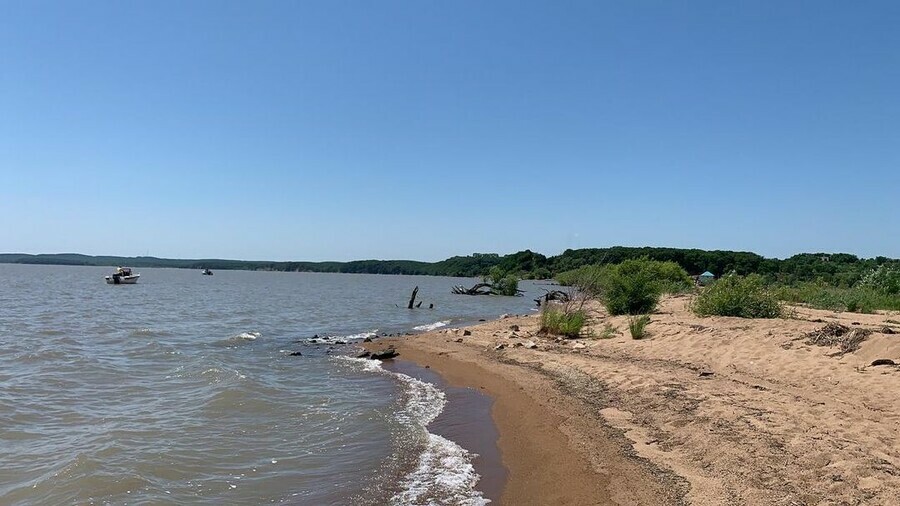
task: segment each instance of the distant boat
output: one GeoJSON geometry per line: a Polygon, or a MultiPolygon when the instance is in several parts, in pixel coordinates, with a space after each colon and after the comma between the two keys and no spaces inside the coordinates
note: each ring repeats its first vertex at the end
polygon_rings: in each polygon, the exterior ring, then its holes
{"type": "Polygon", "coordinates": [[[202,275],[212,275],[214,274],[210,269],[206,268],[204,269],[202,269],[202,275]]]}
{"type": "Polygon", "coordinates": [[[118,267],[115,273],[105,277],[107,284],[136,284],[141,274],[134,274],[131,268],[125,267],[118,267]]]}

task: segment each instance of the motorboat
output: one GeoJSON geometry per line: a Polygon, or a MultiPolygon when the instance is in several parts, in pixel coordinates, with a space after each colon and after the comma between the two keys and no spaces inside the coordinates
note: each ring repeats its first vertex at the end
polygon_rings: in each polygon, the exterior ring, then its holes
{"type": "Polygon", "coordinates": [[[202,270],[202,275],[213,275],[213,273],[210,269],[206,268],[205,268],[203,269],[202,270]]]}
{"type": "Polygon", "coordinates": [[[136,284],[140,275],[133,273],[131,268],[125,267],[118,267],[115,273],[105,277],[107,284],[136,284]]]}

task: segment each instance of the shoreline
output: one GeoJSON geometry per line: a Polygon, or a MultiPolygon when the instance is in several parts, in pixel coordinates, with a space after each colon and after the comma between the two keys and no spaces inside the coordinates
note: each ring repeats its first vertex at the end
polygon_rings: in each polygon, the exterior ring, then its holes
{"type": "Polygon", "coordinates": [[[392,360],[381,363],[384,370],[402,374],[433,385],[445,394],[446,404],[442,411],[426,428],[429,432],[445,438],[457,444],[475,456],[472,463],[475,471],[480,477],[474,489],[494,504],[498,503],[507,480],[508,471],[501,461],[500,452],[497,442],[499,434],[491,414],[494,399],[482,390],[452,385],[438,373],[409,360],[392,360]]]}
{"type": "MultiPolygon", "coordinates": [[[[586,405],[568,396],[555,380],[535,371],[527,364],[494,364],[479,356],[480,350],[447,350],[432,348],[425,340],[450,341],[445,333],[459,329],[448,329],[396,337],[380,338],[363,346],[371,351],[393,344],[400,354],[398,362],[406,361],[435,372],[448,384],[457,388],[469,388],[484,392],[493,399],[491,416],[498,432],[497,444],[502,462],[508,473],[497,505],[538,505],[681,504],[681,494],[672,494],[676,481],[669,473],[653,468],[621,448],[624,442],[586,405]],[[570,439],[577,433],[582,439],[575,446],[570,439]]],[[[474,331],[480,327],[498,325],[506,320],[499,319],[464,328],[474,331]]]]}
{"type": "Polygon", "coordinates": [[[394,345],[400,358],[434,370],[451,385],[481,389],[495,400],[491,413],[499,432],[498,445],[509,476],[498,504],[710,505],[733,504],[891,504],[900,489],[900,401],[892,392],[900,391],[900,366],[874,366],[872,361],[900,358],[900,316],[896,312],[872,314],[843,313],[795,307],[791,318],[753,320],[725,317],[698,318],[689,311],[684,297],[665,298],[648,327],[649,338],[634,340],[628,336],[627,317],[609,317],[598,304],[588,307],[595,337],[608,326],[616,330],[610,338],[558,339],[537,335],[537,315],[509,317],[462,328],[445,328],[413,335],[378,339],[364,346],[371,351],[394,345]],[[825,330],[831,324],[868,333],[858,350],[841,353],[839,346],[813,343],[805,336],[825,330]]]}

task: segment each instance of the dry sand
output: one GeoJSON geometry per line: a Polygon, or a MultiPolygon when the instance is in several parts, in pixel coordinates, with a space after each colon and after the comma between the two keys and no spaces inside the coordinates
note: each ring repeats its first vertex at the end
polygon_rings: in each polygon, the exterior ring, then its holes
{"type": "Polygon", "coordinates": [[[667,298],[648,326],[647,339],[631,340],[625,317],[609,317],[596,305],[590,306],[595,337],[609,324],[618,329],[615,337],[562,340],[537,335],[538,315],[507,318],[465,329],[451,329],[370,343],[373,349],[395,344],[403,357],[434,369],[454,384],[482,388],[495,398],[493,414],[500,433],[499,446],[510,476],[500,502],[510,505],[590,504],[795,505],[899,505],[900,493],[900,367],[870,365],[873,360],[885,358],[900,362],[900,317],[896,314],[861,315],[796,308],[791,319],[757,320],[721,317],[699,318],[687,311],[688,298],[667,298]],[[823,327],[828,321],[873,331],[857,351],[841,355],[838,348],[807,345],[802,336],[823,327]],[[535,342],[537,349],[516,345],[535,342]]]}

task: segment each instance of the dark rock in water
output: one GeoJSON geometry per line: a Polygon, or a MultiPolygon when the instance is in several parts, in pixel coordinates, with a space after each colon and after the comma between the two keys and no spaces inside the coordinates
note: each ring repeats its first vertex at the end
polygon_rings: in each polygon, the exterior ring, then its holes
{"type": "Polygon", "coordinates": [[[302,353],[299,351],[294,351],[289,354],[289,356],[302,356],[302,353]]]}
{"type": "Polygon", "coordinates": [[[372,338],[371,337],[367,337],[362,341],[365,342],[372,342],[372,338]]]}
{"type": "Polygon", "coordinates": [[[877,359],[877,360],[872,361],[871,366],[892,365],[897,365],[893,360],[889,359],[877,359]]]}
{"type": "Polygon", "coordinates": [[[347,343],[346,341],[342,340],[339,340],[335,341],[335,344],[340,345],[346,345],[347,343]]]}
{"type": "Polygon", "coordinates": [[[367,351],[363,351],[365,352],[359,353],[357,356],[356,354],[356,358],[368,358],[371,356],[371,352],[367,351]]]}
{"type": "Polygon", "coordinates": [[[485,322],[487,320],[485,319],[480,319],[477,321],[481,322],[485,322]]]}
{"type": "Polygon", "coordinates": [[[316,333],[313,337],[313,339],[319,339],[318,333],[317,335],[316,333]]]}
{"type": "Polygon", "coordinates": [[[392,347],[391,347],[377,351],[371,353],[370,358],[379,360],[392,359],[400,354],[392,347]]]}
{"type": "Polygon", "coordinates": [[[464,330],[463,332],[463,336],[469,336],[471,335],[471,331],[467,330],[464,330]]]}

